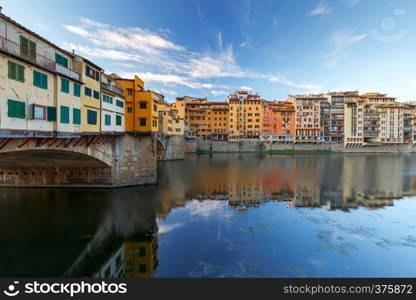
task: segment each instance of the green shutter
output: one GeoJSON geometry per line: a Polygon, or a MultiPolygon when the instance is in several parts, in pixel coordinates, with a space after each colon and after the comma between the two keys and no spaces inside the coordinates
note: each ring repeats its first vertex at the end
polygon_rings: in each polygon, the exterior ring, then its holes
{"type": "Polygon", "coordinates": [[[24,75],[25,67],[21,65],[17,64],[17,76],[16,80],[22,82],[26,81],[25,80],[24,75]]]}
{"type": "Polygon", "coordinates": [[[47,121],[55,122],[56,120],[56,107],[47,107],[47,121]]]}
{"type": "Polygon", "coordinates": [[[69,107],[63,106],[61,106],[60,109],[60,113],[61,123],[65,124],[69,124],[69,107]]]}
{"type": "Polygon", "coordinates": [[[29,50],[29,46],[28,39],[22,36],[20,36],[20,56],[25,59],[28,59],[29,55],[28,56],[29,50]]]}
{"type": "Polygon", "coordinates": [[[80,84],[76,83],[74,83],[74,96],[80,97],[80,93],[81,87],[80,89],[80,84]]]}
{"type": "Polygon", "coordinates": [[[107,126],[111,126],[111,115],[106,114],[105,117],[105,125],[107,126]]]}
{"type": "Polygon", "coordinates": [[[61,78],[61,92],[65,93],[69,93],[69,80],[62,77],[61,78]]]}
{"type": "Polygon", "coordinates": [[[36,43],[32,41],[29,41],[29,60],[33,62],[37,61],[36,60],[36,43]]]}
{"type": "Polygon", "coordinates": [[[10,79],[14,79],[15,81],[17,77],[16,74],[17,73],[16,68],[17,67],[16,63],[9,61],[8,62],[8,78],[10,79]]]}
{"type": "Polygon", "coordinates": [[[34,70],[33,73],[33,85],[35,86],[43,89],[47,89],[48,87],[48,77],[47,75],[34,70]]]}
{"type": "Polygon", "coordinates": [[[9,99],[8,102],[8,116],[11,117],[16,118],[20,118],[24,119],[26,116],[26,103],[24,102],[12,100],[9,99]]]}
{"type": "Polygon", "coordinates": [[[80,125],[81,123],[81,113],[80,109],[73,108],[73,124],[80,125]]]}
{"type": "Polygon", "coordinates": [[[116,115],[116,124],[117,126],[121,126],[122,124],[122,116],[118,115],[116,115]]]}

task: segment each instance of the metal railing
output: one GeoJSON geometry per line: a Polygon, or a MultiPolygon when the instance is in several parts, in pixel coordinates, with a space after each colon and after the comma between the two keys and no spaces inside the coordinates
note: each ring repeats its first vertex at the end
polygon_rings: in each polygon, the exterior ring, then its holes
{"type": "Polygon", "coordinates": [[[27,61],[39,66],[43,68],[66,76],[80,81],[80,74],[63,66],[58,64],[54,61],[34,51],[27,48],[28,47],[23,47],[16,43],[0,35],[0,50],[14,56],[19,57],[27,61]]]}
{"type": "Polygon", "coordinates": [[[101,83],[101,86],[102,88],[112,92],[122,97],[123,97],[123,90],[117,87],[109,85],[105,83],[101,83]]]}

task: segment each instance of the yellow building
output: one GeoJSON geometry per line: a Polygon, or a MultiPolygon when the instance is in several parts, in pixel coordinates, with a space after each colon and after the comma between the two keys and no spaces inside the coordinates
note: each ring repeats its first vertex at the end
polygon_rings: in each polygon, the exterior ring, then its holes
{"type": "Polygon", "coordinates": [[[166,102],[158,103],[159,123],[159,133],[167,135],[184,135],[184,119],[179,117],[178,110],[171,105],[166,102]]]}
{"type": "Polygon", "coordinates": [[[77,55],[74,60],[75,70],[81,74],[81,79],[84,84],[81,94],[81,131],[84,133],[97,133],[101,131],[101,72],[104,70],[90,61],[82,57],[77,55]]]}
{"type": "Polygon", "coordinates": [[[158,265],[157,251],[158,249],[158,240],[157,231],[155,232],[150,232],[145,235],[127,242],[124,245],[125,273],[125,278],[149,278],[153,277],[154,272],[158,265]]]}
{"type": "Polygon", "coordinates": [[[323,135],[323,131],[321,134],[321,102],[328,99],[326,97],[322,96],[300,95],[295,96],[290,96],[289,99],[294,103],[295,113],[295,136],[296,142],[303,143],[318,143],[322,141],[323,135]]]}
{"type": "Polygon", "coordinates": [[[262,129],[263,111],[262,107],[264,102],[259,95],[250,93],[246,91],[236,91],[236,92],[228,96],[229,110],[229,139],[231,140],[241,138],[260,138],[262,129]]]}

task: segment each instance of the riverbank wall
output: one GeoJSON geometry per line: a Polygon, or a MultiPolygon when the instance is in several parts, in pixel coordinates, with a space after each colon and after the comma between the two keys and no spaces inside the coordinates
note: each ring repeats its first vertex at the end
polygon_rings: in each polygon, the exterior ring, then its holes
{"type": "Polygon", "coordinates": [[[214,141],[197,138],[196,141],[196,148],[194,152],[199,153],[224,153],[247,152],[283,153],[310,152],[314,152],[323,153],[328,152],[351,153],[411,153],[416,152],[416,147],[411,144],[374,145],[365,145],[361,147],[346,147],[342,144],[332,144],[328,143],[324,144],[295,144],[269,143],[256,140],[224,141],[214,141]]]}

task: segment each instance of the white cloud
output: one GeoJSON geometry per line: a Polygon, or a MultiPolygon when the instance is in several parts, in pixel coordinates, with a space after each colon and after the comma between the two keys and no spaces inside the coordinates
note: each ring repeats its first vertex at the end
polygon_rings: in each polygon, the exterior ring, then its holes
{"type": "Polygon", "coordinates": [[[230,92],[225,90],[214,90],[210,91],[211,94],[215,96],[227,95],[231,93],[230,92]]]}
{"type": "Polygon", "coordinates": [[[268,79],[270,82],[274,82],[282,84],[287,86],[296,88],[309,90],[311,92],[318,92],[322,90],[324,88],[323,87],[319,85],[309,84],[302,84],[296,83],[286,79],[277,76],[273,76],[268,79]]]}
{"type": "Polygon", "coordinates": [[[253,88],[252,88],[248,86],[241,86],[240,89],[246,91],[253,91],[253,88]]]}
{"type": "Polygon", "coordinates": [[[327,0],[320,0],[316,7],[307,14],[310,16],[324,16],[329,14],[332,12],[332,8],[327,0]]]}
{"type": "Polygon", "coordinates": [[[360,2],[360,0],[344,0],[342,1],[353,7],[359,4],[360,2]]]}
{"type": "Polygon", "coordinates": [[[241,67],[237,62],[232,46],[225,43],[221,32],[217,32],[217,42],[218,50],[208,49],[203,52],[192,51],[172,41],[173,34],[168,28],[158,29],[155,33],[145,28],[135,27],[123,28],[97,22],[91,19],[81,18],[79,25],[64,25],[65,29],[86,39],[89,44],[82,44],[64,43],[64,47],[74,50],[88,58],[108,60],[112,61],[112,66],[118,66],[121,70],[113,70],[126,77],[130,77],[136,74],[148,82],[155,82],[169,87],[182,86],[194,89],[209,89],[218,95],[228,88],[227,86],[206,82],[211,79],[220,78],[239,78],[264,79],[303,89],[312,89],[316,86],[310,85],[297,84],[287,80],[274,80],[275,76],[270,74],[260,74],[241,67]]]}
{"type": "Polygon", "coordinates": [[[366,38],[367,34],[354,35],[353,31],[346,29],[339,31],[335,32],[332,37],[333,49],[330,53],[326,55],[327,61],[325,62],[325,66],[331,68],[338,66],[340,62],[344,59],[348,58],[350,51],[353,46],[366,38]]]}

